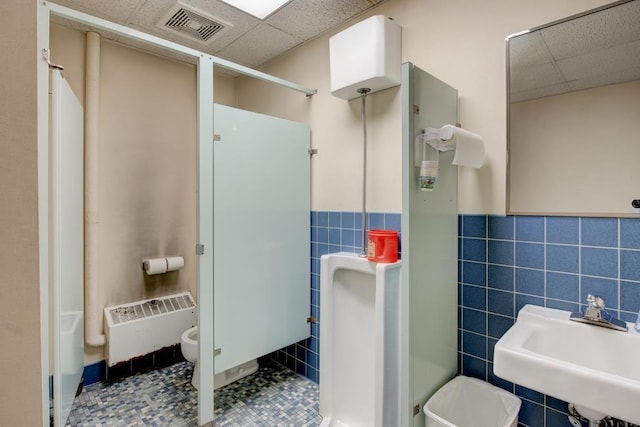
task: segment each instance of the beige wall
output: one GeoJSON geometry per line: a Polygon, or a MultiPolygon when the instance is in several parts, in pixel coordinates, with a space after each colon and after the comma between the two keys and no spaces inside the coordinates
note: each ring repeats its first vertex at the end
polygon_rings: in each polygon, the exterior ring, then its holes
{"type": "Polygon", "coordinates": [[[638,183],[640,174],[637,169],[637,161],[640,157],[640,145],[637,141],[640,130],[638,115],[640,108],[640,80],[631,82],[547,97],[511,105],[510,182],[510,207],[512,212],[546,213],[569,213],[623,215],[634,215],[631,200],[638,198],[638,183]]]}
{"type": "Polygon", "coordinates": [[[196,82],[195,67],[146,54],[108,42],[103,42],[101,54],[99,217],[99,251],[98,277],[102,307],[190,290],[195,296],[196,288],[195,247],[196,165],[196,82]],[[141,264],[145,257],[184,256],[185,269],[151,277],[142,272],[141,264]]]}
{"type": "Polygon", "coordinates": [[[0,7],[0,56],[3,60],[0,82],[0,240],[2,247],[0,258],[0,340],[2,347],[0,354],[0,376],[3,386],[0,392],[0,425],[38,426],[42,424],[40,334],[38,256],[37,188],[37,113],[36,108],[37,38],[37,2],[25,2],[21,0],[5,0],[0,7]]]}
{"type": "MultiPolygon", "coordinates": [[[[98,277],[100,306],[104,307],[189,290],[196,297],[196,261],[195,257],[196,221],[196,72],[195,66],[126,47],[104,39],[101,43],[99,201],[100,212],[98,277]],[[148,276],[140,269],[143,258],[179,255],[185,257],[185,269],[161,275],[148,276]]],[[[78,99],[84,104],[85,35],[80,31],[52,24],[50,43],[53,61],[65,67],[64,73],[78,99]]],[[[235,105],[235,78],[227,74],[216,74],[215,101],[227,105],[235,105]]],[[[104,359],[103,349],[86,346],[85,363],[92,363],[104,359]]]]}
{"type": "MultiPolygon", "coordinates": [[[[506,141],[505,36],[607,3],[609,0],[528,0],[516,2],[505,0],[469,1],[457,0],[389,0],[369,13],[330,33],[300,47],[264,67],[263,71],[318,89],[319,93],[310,99],[254,80],[243,78],[237,83],[239,107],[311,123],[313,144],[320,152],[312,161],[312,210],[360,210],[362,141],[359,102],[348,102],[330,96],[328,39],[332,34],[370,15],[383,14],[391,17],[402,26],[402,61],[410,61],[459,90],[460,121],[464,128],[483,135],[486,146],[487,158],[481,170],[461,169],[459,184],[459,210],[463,213],[485,213],[504,214],[506,199],[506,141]]],[[[398,87],[367,97],[370,147],[368,210],[377,211],[401,211],[400,132],[401,105],[398,87]]]]}
{"type": "MultiPolygon", "coordinates": [[[[195,236],[196,232],[196,72],[195,66],[144,53],[103,39],[101,45],[99,183],[99,259],[98,264],[99,302],[102,307],[189,290],[196,296],[195,236]],[[152,277],[142,273],[141,262],[145,257],[181,255],[185,258],[185,269],[152,277]]],[[[84,33],[52,24],[51,45],[54,60],[65,67],[65,74],[77,96],[83,101],[84,67],[84,33]]],[[[102,348],[87,348],[85,362],[89,363],[104,359],[102,348]]]]}
{"type": "Polygon", "coordinates": [[[236,96],[236,77],[235,77],[223,72],[217,72],[217,69],[214,75],[214,103],[235,107],[237,103],[236,96]]]}

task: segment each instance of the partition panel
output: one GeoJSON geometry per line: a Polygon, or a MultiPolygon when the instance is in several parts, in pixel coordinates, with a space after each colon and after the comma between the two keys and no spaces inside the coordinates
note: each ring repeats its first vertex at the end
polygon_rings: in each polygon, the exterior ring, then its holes
{"type": "Polygon", "coordinates": [[[424,415],[421,407],[433,393],[457,373],[457,203],[458,169],[452,163],[454,151],[440,153],[438,177],[433,191],[422,191],[418,183],[420,168],[415,166],[415,154],[414,137],[427,127],[439,127],[457,122],[457,90],[409,63],[403,65],[403,83],[405,87],[403,111],[403,189],[402,232],[404,306],[410,313],[405,319],[405,332],[408,328],[408,341],[403,344],[409,356],[404,358],[409,368],[405,371],[410,385],[409,395],[404,398],[410,406],[403,414],[413,414],[413,418],[408,417],[403,420],[403,425],[424,426],[424,415]]]}
{"type": "Polygon", "coordinates": [[[67,421],[84,368],[84,256],[83,221],[84,217],[83,156],[83,109],[66,80],[62,76],[60,70],[54,70],[52,74],[51,115],[51,209],[53,213],[51,225],[51,251],[53,338],[53,382],[54,424],[62,426],[67,421]]]}
{"type": "Polygon", "coordinates": [[[213,391],[214,387],[214,360],[213,356],[214,338],[214,324],[213,307],[214,303],[213,284],[214,251],[213,236],[213,113],[212,99],[214,95],[213,82],[214,65],[211,57],[203,55],[199,58],[197,79],[198,89],[197,109],[198,137],[197,212],[197,237],[198,247],[194,248],[199,256],[197,258],[197,288],[199,337],[198,339],[199,376],[197,380],[198,386],[198,421],[201,426],[213,421],[214,407],[213,391]]]}
{"type": "Polygon", "coordinates": [[[310,336],[310,328],[308,323],[310,290],[309,283],[310,259],[310,161],[308,151],[310,139],[310,130],[308,125],[215,104],[214,110],[216,139],[214,143],[214,238],[215,348],[220,351],[215,358],[215,372],[220,372],[304,339],[310,336]]]}

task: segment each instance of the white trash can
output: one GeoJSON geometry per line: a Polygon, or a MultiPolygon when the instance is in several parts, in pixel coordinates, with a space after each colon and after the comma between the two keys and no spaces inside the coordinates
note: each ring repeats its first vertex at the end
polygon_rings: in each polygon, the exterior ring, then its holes
{"type": "Polygon", "coordinates": [[[516,427],[521,404],[521,400],[513,394],[480,380],[463,376],[458,376],[439,389],[427,402],[424,407],[424,412],[426,416],[426,427],[516,427]]]}

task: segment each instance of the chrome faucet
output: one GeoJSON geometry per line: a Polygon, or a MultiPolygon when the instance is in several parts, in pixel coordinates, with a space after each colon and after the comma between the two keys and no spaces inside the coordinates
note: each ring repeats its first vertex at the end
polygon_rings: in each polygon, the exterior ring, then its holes
{"type": "Polygon", "coordinates": [[[599,296],[595,296],[588,293],[587,300],[587,308],[584,317],[585,317],[591,320],[598,320],[602,318],[602,312],[605,307],[605,303],[604,299],[599,296]]]}
{"type": "Polygon", "coordinates": [[[587,297],[587,309],[583,312],[573,312],[570,316],[570,320],[608,328],[625,332],[629,330],[626,323],[614,317],[605,310],[605,302],[603,298],[589,294],[587,297]]]}

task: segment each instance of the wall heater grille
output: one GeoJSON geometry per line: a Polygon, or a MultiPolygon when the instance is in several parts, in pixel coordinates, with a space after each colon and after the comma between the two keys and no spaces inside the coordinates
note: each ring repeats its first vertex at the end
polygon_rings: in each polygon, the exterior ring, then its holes
{"type": "Polygon", "coordinates": [[[109,366],[151,353],[157,350],[180,343],[180,339],[183,332],[196,324],[196,305],[190,292],[161,297],[112,307],[104,308],[107,342],[107,361],[109,366]]]}
{"type": "Polygon", "coordinates": [[[181,295],[149,300],[144,302],[132,303],[135,305],[121,306],[110,308],[109,313],[114,325],[123,323],[134,320],[146,318],[154,315],[158,315],[173,312],[182,309],[194,308],[195,304],[190,294],[181,294],[181,295]]]}

